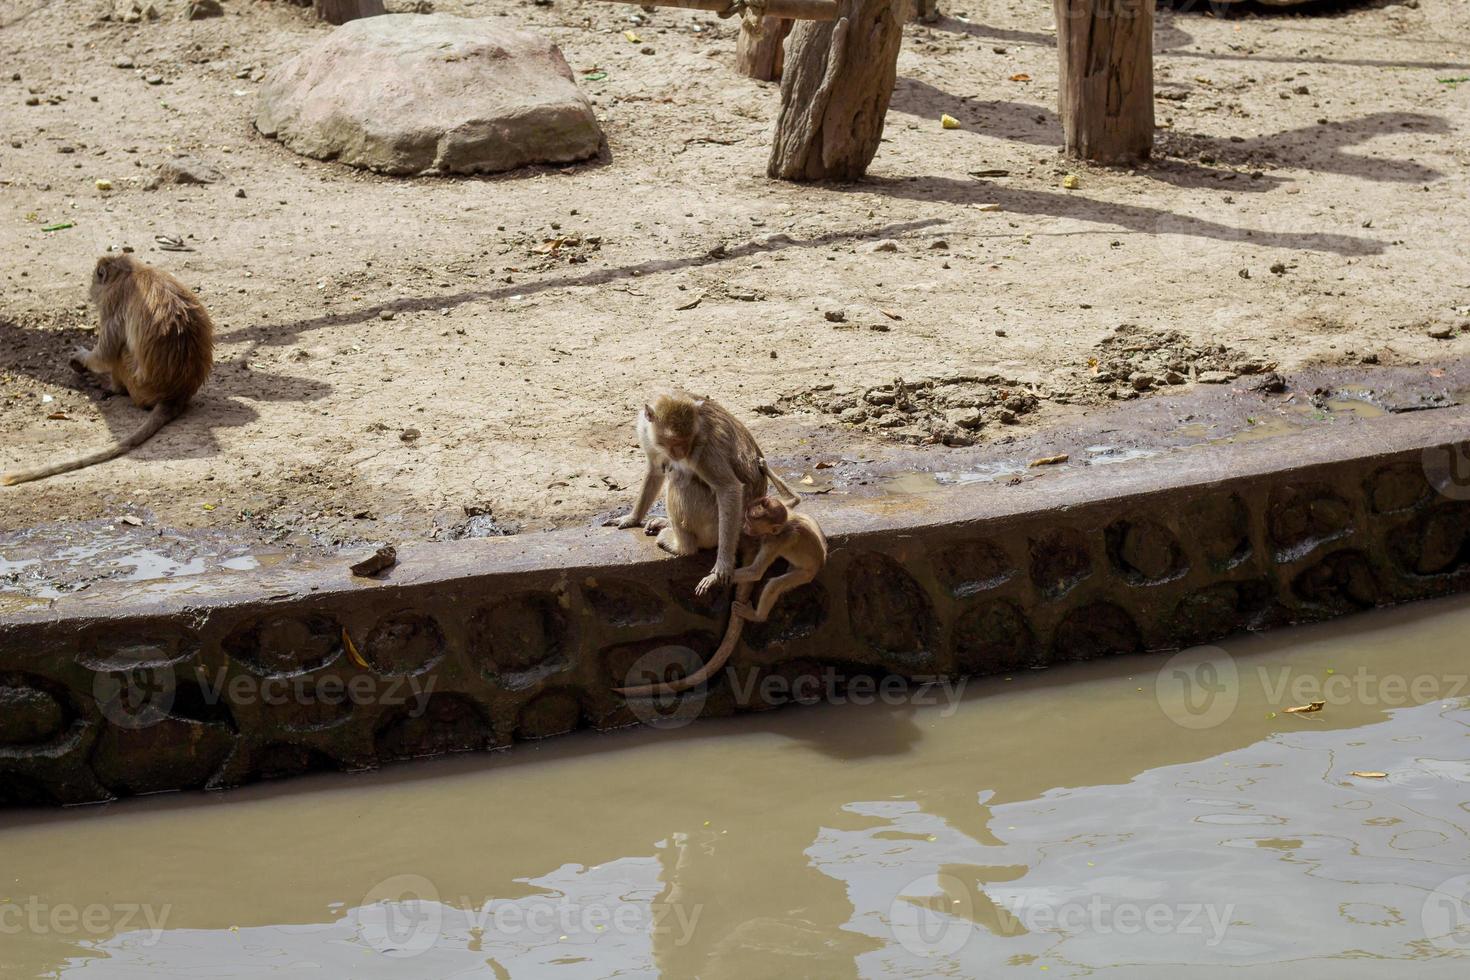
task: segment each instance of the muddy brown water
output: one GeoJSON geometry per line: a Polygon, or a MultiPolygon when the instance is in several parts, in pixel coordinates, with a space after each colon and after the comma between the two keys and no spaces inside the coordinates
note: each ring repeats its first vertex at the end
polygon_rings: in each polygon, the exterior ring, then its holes
{"type": "Polygon", "coordinates": [[[222,794],[154,797],[96,809],[0,815],[0,977],[248,978],[975,977],[1466,977],[1470,954],[1470,601],[1457,598],[1173,655],[1126,658],[969,682],[959,696],[939,688],[700,723],[684,728],[567,737],[505,753],[405,765],[366,775],[331,775],[222,794]],[[1312,714],[1283,709],[1323,700],[1312,714]]]}

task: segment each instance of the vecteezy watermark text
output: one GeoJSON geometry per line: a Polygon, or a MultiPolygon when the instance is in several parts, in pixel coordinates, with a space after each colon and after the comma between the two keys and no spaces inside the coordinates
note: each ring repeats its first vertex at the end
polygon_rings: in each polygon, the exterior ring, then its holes
{"type": "Polygon", "coordinates": [[[19,934],[105,937],[132,932],[143,932],[142,945],[154,946],[161,937],[172,911],[172,905],[157,906],[138,903],[90,904],[83,906],[70,903],[50,903],[37,896],[30,896],[22,900],[0,900],[0,936],[19,934]]]}
{"type": "Polygon", "coordinates": [[[963,881],[952,874],[936,873],[917,878],[900,891],[890,906],[889,918],[896,940],[909,952],[928,957],[953,955],[963,948],[977,931],[978,905],[988,905],[989,931],[1006,937],[1038,932],[1103,935],[1172,935],[1201,937],[1205,946],[1212,948],[1222,943],[1234,915],[1235,905],[1198,902],[1137,902],[1117,900],[1094,894],[1083,899],[1063,902],[1038,901],[1024,894],[1011,898],[984,896],[983,900],[963,881]]]}
{"type": "MultiPolygon", "coordinates": [[[[223,666],[211,672],[202,667],[197,668],[197,691],[205,706],[212,707],[223,702],[232,706],[360,707],[365,706],[408,707],[408,716],[416,718],[424,713],[437,684],[437,677],[318,674],[263,676],[233,672],[223,666]]],[[[119,727],[131,730],[145,729],[168,718],[179,696],[179,682],[172,667],[142,667],[126,670],[97,672],[92,692],[105,717],[119,727]]]]}
{"type": "Polygon", "coordinates": [[[222,667],[210,673],[200,669],[201,690],[206,703],[213,705],[222,700],[233,706],[265,705],[274,707],[288,705],[337,707],[350,704],[356,706],[375,705],[393,707],[412,705],[408,716],[417,717],[424,711],[437,683],[435,675],[424,678],[414,676],[380,677],[369,674],[357,674],[347,677],[338,674],[258,677],[246,674],[231,674],[222,667]]]}
{"type": "MultiPolygon", "coordinates": [[[[789,673],[774,668],[729,666],[706,682],[676,693],[667,691],[628,699],[629,707],[640,720],[653,727],[678,729],[699,715],[713,685],[720,679],[726,680],[736,703],[742,707],[767,708],[799,703],[908,706],[940,709],[940,717],[947,718],[957,711],[969,678],[940,675],[913,675],[854,673],[833,667],[817,667],[789,673]]],[[[703,660],[690,648],[670,644],[642,655],[628,670],[622,687],[635,688],[650,684],[668,684],[699,670],[703,660]]]]}
{"type": "Polygon", "coordinates": [[[449,935],[480,935],[483,940],[506,939],[561,941],[607,935],[667,937],[677,948],[688,944],[692,939],[704,906],[661,902],[580,902],[561,896],[532,896],[515,900],[494,900],[480,904],[464,896],[456,902],[444,902],[432,882],[419,875],[398,875],[380,882],[369,891],[357,913],[359,936],[377,951],[399,958],[414,957],[440,944],[449,935]]]}

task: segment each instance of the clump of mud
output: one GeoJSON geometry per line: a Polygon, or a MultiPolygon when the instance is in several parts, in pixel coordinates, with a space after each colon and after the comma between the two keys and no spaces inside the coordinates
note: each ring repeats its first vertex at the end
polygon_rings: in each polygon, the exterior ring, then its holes
{"type": "Polygon", "coordinates": [[[481,505],[464,505],[464,520],[447,524],[436,521],[436,526],[430,536],[432,540],[439,541],[460,540],[508,536],[519,533],[520,527],[513,522],[497,519],[489,507],[481,505]]]}
{"type": "Polygon", "coordinates": [[[1202,344],[1176,331],[1149,330],[1133,324],[1123,324],[1099,343],[1088,363],[1089,373],[1082,375],[1083,382],[1115,398],[1129,398],[1156,388],[1191,383],[1227,383],[1242,375],[1260,374],[1274,369],[1275,363],[1252,359],[1222,344],[1202,344]]]}
{"type": "Polygon", "coordinates": [[[847,426],[909,444],[926,445],[970,446],[979,440],[984,429],[1013,423],[1038,409],[1043,395],[1030,386],[999,376],[959,376],[914,380],[896,379],[890,384],[858,389],[840,389],[828,384],[781,396],[774,405],[761,406],[757,410],[770,415],[809,412],[829,415],[847,426]]]}

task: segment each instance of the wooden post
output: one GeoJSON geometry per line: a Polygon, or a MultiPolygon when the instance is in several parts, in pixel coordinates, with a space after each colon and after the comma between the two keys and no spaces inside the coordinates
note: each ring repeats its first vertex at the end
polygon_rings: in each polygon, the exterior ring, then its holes
{"type": "Polygon", "coordinates": [[[838,18],[833,22],[801,21],[788,36],[786,63],[782,75],[781,104],[768,163],[769,177],[797,181],[861,179],[877,150],[896,77],[896,66],[908,0],[839,0],[838,18]]]}
{"type": "Polygon", "coordinates": [[[383,0],[314,0],[313,5],[319,18],[335,25],[340,25],[352,20],[373,16],[384,15],[386,11],[383,0]]]}
{"type": "Polygon", "coordinates": [[[784,41],[794,25],[793,19],[768,16],[757,17],[748,15],[743,17],[736,53],[736,69],[740,74],[760,80],[771,81],[778,79],[782,74],[784,41]]]}
{"type": "Polygon", "coordinates": [[[1126,164],[1146,160],[1151,154],[1154,133],[1153,64],[1152,53],[1154,0],[1054,0],[1058,31],[1060,106],[1067,155],[1103,164],[1126,164]]]}

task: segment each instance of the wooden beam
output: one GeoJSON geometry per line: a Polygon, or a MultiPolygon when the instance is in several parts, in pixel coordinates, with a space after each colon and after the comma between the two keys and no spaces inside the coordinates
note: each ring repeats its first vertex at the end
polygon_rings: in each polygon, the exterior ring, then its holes
{"type": "Polygon", "coordinates": [[[703,10],[729,16],[748,10],[760,16],[815,21],[831,21],[836,19],[838,6],[836,0],[765,0],[761,2],[733,3],[729,0],[609,0],[643,6],[653,6],[703,10]]]}

